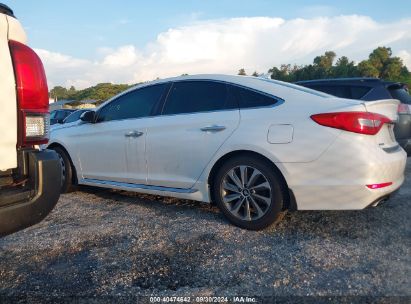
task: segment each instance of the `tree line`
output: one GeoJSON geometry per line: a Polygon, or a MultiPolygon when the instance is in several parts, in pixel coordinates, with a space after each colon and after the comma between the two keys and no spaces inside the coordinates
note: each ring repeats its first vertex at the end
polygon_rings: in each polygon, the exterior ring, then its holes
{"type": "Polygon", "coordinates": [[[68,89],[64,87],[60,86],[56,86],[50,90],[49,94],[50,98],[56,100],[73,100],[73,105],[80,103],[80,101],[91,100],[95,100],[97,105],[116,95],[129,88],[134,85],[123,84],[99,83],[100,84],[84,89],[80,90],[76,90],[74,86],[72,86],[68,89]]]}
{"type": "MultiPolygon", "coordinates": [[[[411,74],[400,58],[392,55],[392,50],[388,47],[378,47],[369,54],[368,59],[362,61],[356,64],[345,56],[341,56],[336,60],[337,54],[332,51],[325,52],[325,54],[315,57],[312,64],[302,65],[281,64],[280,67],[273,67],[268,70],[268,75],[273,79],[290,82],[318,79],[331,78],[364,77],[372,77],[401,82],[406,83],[410,88],[411,84],[411,74]]],[[[243,68],[239,70],[238,75],[246,75],[246,71],[243,68]]],[[[252,76],[260,75],[255,71],[252,76]]]]}
{"type": "MultiPolygon", "coordinates": [[[[326,78],[363,77],[373,77],[402,82],[411,87],[411,74],[400,58],[392,55],[392,50],[388,47],[378,47],[369,54],[368,59],[362,61],[356,64],[345,56],[337,57],[336,53],[332,51],[328,51],[321,55],[315,57],[312,64],[304,65],[300,65],[282,64],[278,67],[274,66],[268,70],[268,75],[273,79],[289,82],[326,78]]],[[[73,100],[74,104],[79,103],[84,100],[94,100],[99,104],[125,90],[135,85],[105,83],[101,83],[85,89],[78,90],[73,85],[68,89],[61,86],[56,86],[49,91],[50,98],[57,100],[73,100]]],[[[248,75],[243,67],[238,71],[238,75],[248,75]]],[[[260,76],[259,72],[255,71],[250,75],[255,76],[260,76]]]]}

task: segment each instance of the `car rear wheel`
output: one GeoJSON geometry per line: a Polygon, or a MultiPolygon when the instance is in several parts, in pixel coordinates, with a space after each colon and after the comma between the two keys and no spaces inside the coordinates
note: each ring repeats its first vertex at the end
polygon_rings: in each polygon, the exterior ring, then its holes
{"type": "Polygon", "coordinates": [[[60,191],[61,193],[65,193],[73,191],[73,186],[72,182],[73,176],[73,171],[70,159],[66,152],[61,148],[59,147],[54,147],[56,148],[52,148],[57,154],[60,161],[61,167],[61,187],[60,191]]]}
{"type": "Polygon", "coordinates": [[[253,230],[258,230],[263,229],[279,221],[282,217],[282,211],[284,203],[285,191],[285,186],[282,178],[278,172],[268,162],[258,158],[242,156],[231,159],[222,165],[214,178],[213,187],[213,196],[217,205],[227,218],[234,224],[242,228],[253,230]]]}

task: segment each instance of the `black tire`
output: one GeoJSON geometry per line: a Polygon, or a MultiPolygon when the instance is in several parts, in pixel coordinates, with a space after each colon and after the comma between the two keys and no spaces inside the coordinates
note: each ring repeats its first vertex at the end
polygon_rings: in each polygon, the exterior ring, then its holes
{"type": "Polygon", "coordinates": [[[55,147],[51,149],[54,150],[58,155],[61,163],[62,173],[62,180],[60,192],[62,193],[66,193],[71,192],[74,190],[73,183],[73,168],[70,159],[65,150],[59,147],[55,147]]]}
{"type": "Polygon", "coordinates": [[[212,182],[212,194],[216,204],[230,222],[239,227],[251,230],[260,230],[279,222],[283,217],[283,206],[285,205],[286,193],[287,188],[281,175],[268,161],[256,157],[244,155],[232,158],[225,162],[219,169],[212,182]],[[235,171],[237,176],[244,170],[244,183],[242,183],[243,175],[237,182],[244,184],[251,183],[251,180],[256,180],[257,183],[262,183],[257,186],[266,185],[262,187],[244,185],[243,190],[239,191],[240,187],[236,187],[236,192],[231,192],[232,186],[236,184],[230,175],[235,171]],[[239,200],[235,199],[231,202],[232,197],[236,197],[240,195],[239,200]],[[254,170],[258,173],[253,179],[254,170]],[[242,204],[241,209],[235,208],[242,204]],[[230,179],[232,183],[228,185],[230,179]],[[233,211],[237,209],[237,214],[233,211]],[[261,180],[257,182],[256,178],[261,180]]]}

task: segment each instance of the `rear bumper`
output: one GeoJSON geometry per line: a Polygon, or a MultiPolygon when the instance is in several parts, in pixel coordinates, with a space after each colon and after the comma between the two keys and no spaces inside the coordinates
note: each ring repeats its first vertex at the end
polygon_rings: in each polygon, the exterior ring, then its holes
{"type": "Polygon", "coordinates": [[[404,181],[404,174],[407,157],[403,149],[399,148],[388,152],[379,146],[377,140],[373,137],[363,137],[346,132],[318,159],[309,163],[282,163],[286,179],[289,187],[294,193],[298,210],[354,210],[363,209],[398,189],[404,181]],[[391,182],[390,186],[377,189],[369,189],[367,185],[384,183],[391,182]]]}
{"type": "Polygon", "coordinates": [[[293,192],[296,193],[297,210],[360,210],[370,206],[375,205],[388,197],[400,187],[404,181],[404,177],[401,177],[393,183],[393,185],[384,188],[371,190],[364,185],[336,185],[314,186],[297,186],[293,188],[293,192]]]}
{"type": "Polygon", "coordinates": [[[61,174],[60,162],[57,155],[54,151],[45,150],[43,151],[32,151],[28,153],[29,186],[22,190],[14,190],[7,192],[2,191],[0,198],[0,228],[0,235],[3,236],[25,228],[40,222],[53,208],[56,204],[60,196],[61,174]]]}

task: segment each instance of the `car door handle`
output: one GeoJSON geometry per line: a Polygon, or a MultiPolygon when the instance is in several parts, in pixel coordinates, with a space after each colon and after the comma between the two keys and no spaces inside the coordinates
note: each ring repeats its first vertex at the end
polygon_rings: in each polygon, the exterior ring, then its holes
{"type": "Polygon", "coordinates": [[[225,126],[213,125],[212,126],[208,126],[201,128],[201,131],[206,132],[217,132],[225,130],[226,128],[225,126]]]}
{"type": "Polygon", "coordinates": [[[129,131],[131,132],[127,132],[125,135],[125,137],[135,137],[133,138],[139,137],[143,135],[143,132],[137,131],[129,131]]]}

